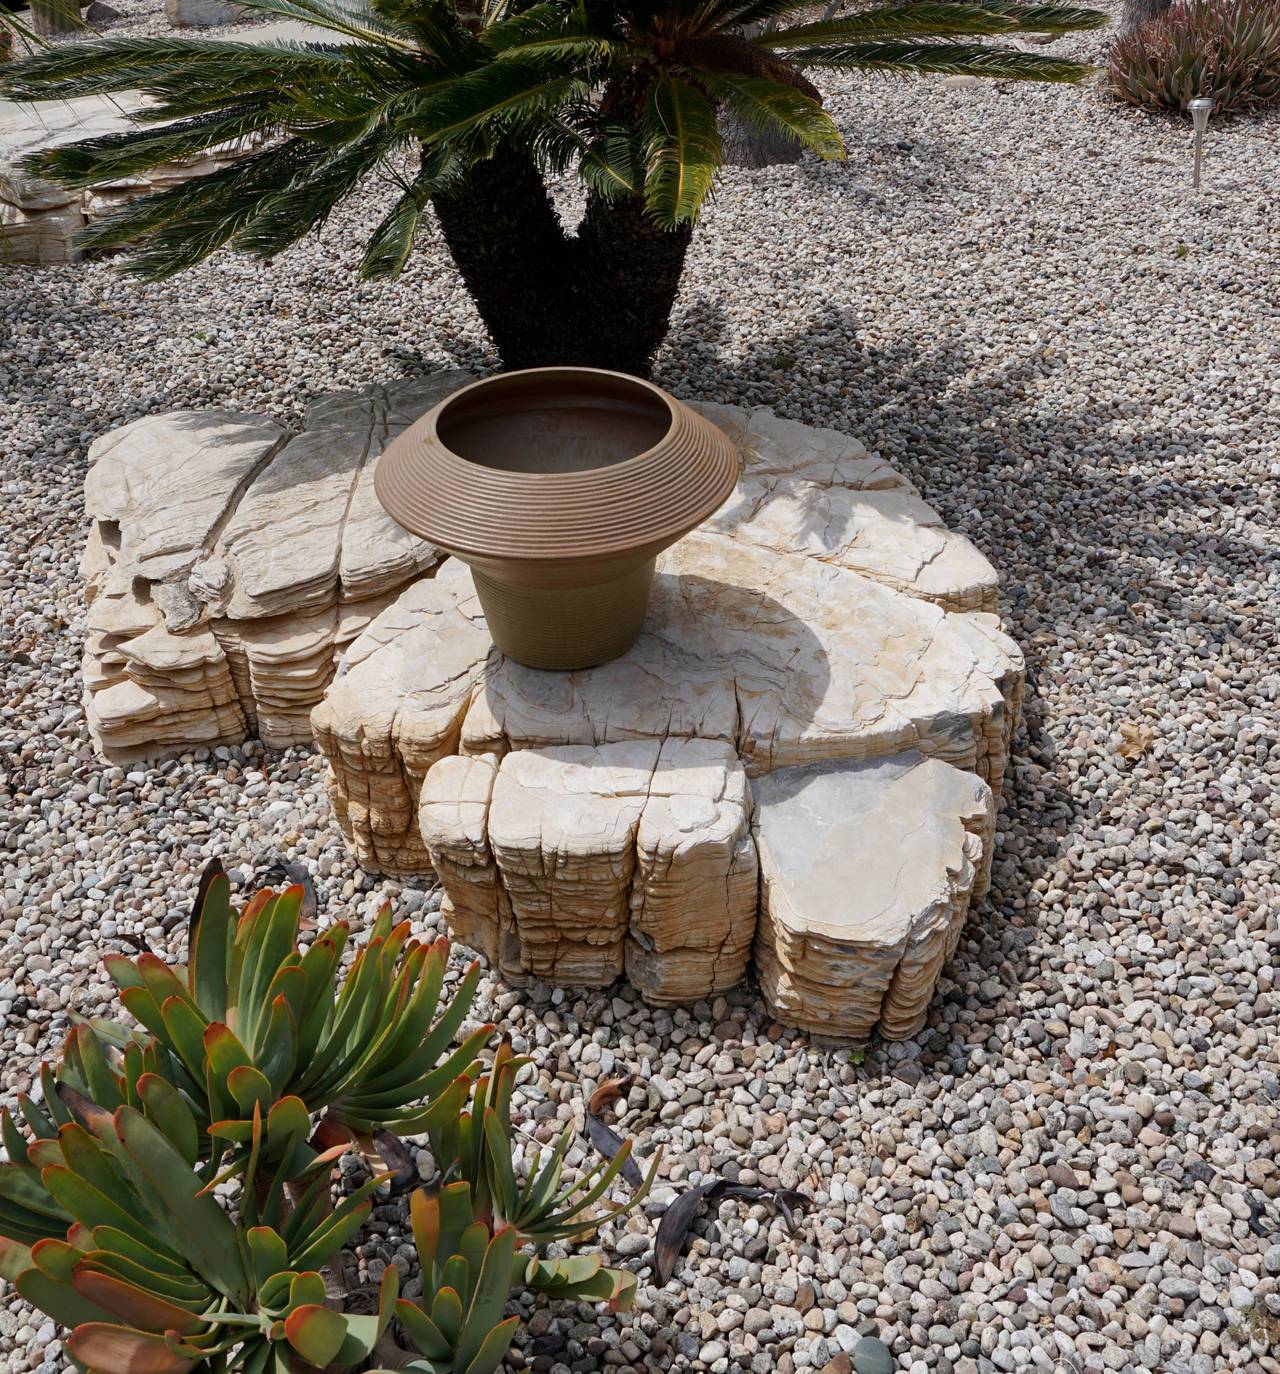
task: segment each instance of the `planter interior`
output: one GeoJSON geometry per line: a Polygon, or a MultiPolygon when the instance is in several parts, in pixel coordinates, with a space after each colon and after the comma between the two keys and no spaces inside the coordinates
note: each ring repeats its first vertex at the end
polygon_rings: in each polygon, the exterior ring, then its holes
{"type": "Polygon", "coordinates": [[[641,632],[656,555],[712,513],[729,496],[738,475],[738,454],[729,439],[712,424],[650,383],[620,374],[585,368],[549,368],[499,375],[468,386],[436,407],[395,441],[379,461],[374,484],[384,508],[404,527],[468,562],[494,641],[509,657],[533,667],[562,670],[593,666],[623,654],[641,632]]]}
{"type": "Polygon", "coordinates": [[[549,387],[539,375],[519,374],[497,379],[490,389],[471,389],[443,407],[435,428],[440,441],[451,451],[470,463],[505,472],[529,474],[585,473],[624,462],[656,446],[672,427],[672,411],[661,395],[626,384],[602,388],[594,375],[566,369],[571,375],[562,386],[549,387]]]}

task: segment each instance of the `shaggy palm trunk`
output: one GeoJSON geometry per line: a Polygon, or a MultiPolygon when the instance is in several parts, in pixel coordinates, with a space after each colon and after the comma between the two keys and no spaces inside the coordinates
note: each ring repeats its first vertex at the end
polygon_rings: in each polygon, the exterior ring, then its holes
{"type": "Polygon", "coordinates": [[[576,234],[566,235],[539,172],[528,158],[512,150],[500,150],[492,158],[472,166],[459,188],[431,199],[444,239],[506,368],[558,365],[595,366],[648,377],[655,352],[666,334],[691,235],[689,226],[672,233],[653,226],[638,200],[609,201],[592,194],[576,234]]]}
{"type": "Polygon", "coordinates": [[[30,8],[33,28],[38,35],[47,36],[70,32],[82,27],[80,21],[79,0],[32,0],[30,8]]]}

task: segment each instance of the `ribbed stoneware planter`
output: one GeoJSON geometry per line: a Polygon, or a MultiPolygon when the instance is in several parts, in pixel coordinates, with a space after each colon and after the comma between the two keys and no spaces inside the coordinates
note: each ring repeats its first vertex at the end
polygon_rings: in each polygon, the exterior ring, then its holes
{"type": "Polygon", "coordinates": [[[390,445],[377,464],[375,486],[379,501],[396,522],[468,563],[494,642],[508,656],[531,667],[562,670],[592,666],[619,656],[635,641],[644,620],[656,556],[718,508],[733,490],[740,464],[735,447],[718,428],[654,385],[623,374],[584,368],[543,368],[498,375],[467,386],[430,411],[390,445]]]}

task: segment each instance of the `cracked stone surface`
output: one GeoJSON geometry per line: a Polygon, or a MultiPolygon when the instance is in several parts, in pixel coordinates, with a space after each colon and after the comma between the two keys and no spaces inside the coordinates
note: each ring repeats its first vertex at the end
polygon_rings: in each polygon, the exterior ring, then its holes
{"type": "Polygon", "coordinates": [[[766,1001],[776,1017],[813,1033],[841,1040],[862,1040],[877,1026],[886,1038],[905,1039],[921,1029],[943,964],[954,951],[970,907],[987,889],[996,810],[991,789],[977,776],[914,751],[885,758],[780,769],[755,784],[755,828],[760,868],[760,913],[755,939],[755,969],[766,1001]]]}
{"type": "Polygon", "coordinates": [[[636,739],[695,737],[730,742],[752,777],[791,765],[881,755],[913,748],[978,773],[999,791],[1022,690],[1021,656],[990,615],[948,612],[833,565],[737,543],[722,535],[700,534],[684,539],[660,560],[645,630],[631,651],[603,667],[565,674],[543,673],[509,661],[492,648],[467,568],[448,559],[434,579],[415,586],[355,644],[312,720],[317,741],[331,763],[331,791],[337,813],[363,864],[402,876],[428,871],[429,859],[415,824],[417,796],[428,769],[447,753],[498,753],[570,744],[597,745],[636,739]]]}
{"type": "Polygon", "coordinates": [[[484,953],[509,980],[607,984],[624,973],[652,1003],[677,1005],[732,986],[745,974],[755,922],[758,865],[750,832],[751,800],[745,772],[733,748],[723,741],[679,738],[513,751],[505,755],[446,755],[427,772],[418,813],[423,840],[444,889],[446,916],[456,935],[484,953]]]}
{"type": "Polygon", "coordinates": [[[913,1033],[990,861],[994,813],[1022,695],[1023,659],[992,613],[995,572],[892,468],[846,435],[782,422],[767,411],[703,407],[740,443],[745,467],[735,492],[711,521],[660,557],[645,630],[629,653],[604,666],[572,673],[545,673],[510,662],[492,646],[467,568],[452,559],[405,591],[350,647],[311,724],[328,761],[333,807],[363,866],[400,876],[439,875],[451,929],[513,980],[604,985],[625,974],[655,1004],[685,1004],[739,979],[753,944],[757,974],[780,1017],[835,1039],[861,1039],[875,1026],[893,1038],[913,1033]],[[864,869],[828,886],[807,887],[770,838],[786,831],[797,805],[790,792],[823,802],[807,815],[808,841],[852,846],[864,869]],[[891,870],[903,851],[917,859],[898,898],[891,870]]]}
{"type": "Polygon", "coordinates": [[[144,418],[106,435],[92,447],[84,499],[92,524],[82,565],[88,609],[84,672],[88,720],[99,751],[116,762],[153,757],[199,745],[237,743],[254,733],[276,748],[310,741],[310,710],[319,701],[343,651],[413,582],[438,564],[440,552],[397,526],[372,499],[373,461],[391,438],[468,377],[456,372],[322,398],[309,407],[302,434],[292,436],[267,417],[212,410],[175,412],[144,418]]]}

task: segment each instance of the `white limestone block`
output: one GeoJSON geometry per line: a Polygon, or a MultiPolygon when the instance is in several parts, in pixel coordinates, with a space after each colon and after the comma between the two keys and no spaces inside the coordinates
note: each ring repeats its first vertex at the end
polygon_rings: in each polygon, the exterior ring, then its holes
{"type": "Polygon", "coordinates": [[[887,1039],[905,1039],[920,1030],[943,964],[953,953],[971,902],[985,892],[994,835],[995,805],[990,789],[975,775],[913,752],[859,762],[842,761],[779,770],[756,782],[756,833],[761,875],[761,902],[755,942],[755,966],[769,1009],[782,1020],[820,1036],[849,1041],[863,1040],[876,1026],[887,1039]]]}

